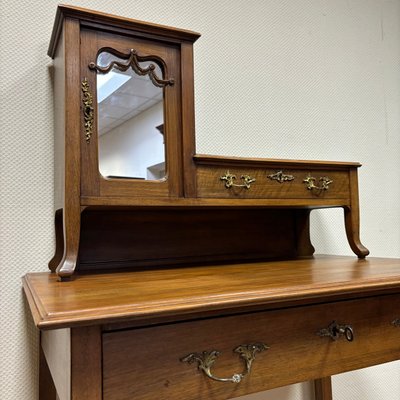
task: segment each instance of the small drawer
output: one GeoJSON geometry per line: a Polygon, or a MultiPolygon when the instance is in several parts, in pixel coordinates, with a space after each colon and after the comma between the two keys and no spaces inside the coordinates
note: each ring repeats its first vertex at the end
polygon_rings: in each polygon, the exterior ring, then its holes
{"type": "Polygon", "coordinates": [[[400,294],[317,305],[306,306],[194,321],[105,333],[103,337],[103,400],[152,400],[156,399],[219,400],[236,397],[281,386],[394,360],[400,358],[400,329],[393,322],[398,315],[394,311],[400,309],[400,294]],[[254,343],[265,344],[269,348],[254,353],[255,357],[249,374],[243,377],[239,383],[215,381],[198,368],[197,358],[205,357],[207,352],[217,351],[220,355],[214,354],[215,361],[209,371],[217,378],[231,378],[236,374],[242,374],[246,369],[244,360],[236,348],[254,343]],[[348,326],[348,336],[351,328],[355,339],[349,342],[343,334],[335,340],[325,334],[333,321],[348,326]],[[181,360],[193,358],[193,364],[181,360]],[[196,357],[186,357],[194,352],[196,357]]]}
{"type": "Polygon", "coordinates": [[[338,170],[292,169],[241,167],[232,167],[234,168],[200,165],[197,170],[197,196],[204,198],[220,198],[299,199],[348,199],[350,195],[349,172],[345,170],[338,170]]]}

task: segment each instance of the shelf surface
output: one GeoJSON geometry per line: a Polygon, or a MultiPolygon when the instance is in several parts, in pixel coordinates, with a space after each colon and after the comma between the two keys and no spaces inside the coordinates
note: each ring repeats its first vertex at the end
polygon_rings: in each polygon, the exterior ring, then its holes
{"type": "Polygon", "coordinates": [[[41,329],[50,329],[100,324],[135,322],[137,324],[153,323],[167,320],[172,317],[174,321],[183,319],[286,307],[400,292],[400,259],[372,258],[361,260],[354,257],[336,256],[317,256],[310,259],[186,267],[144,270],[127,272],[97,273],[74,275],[71,281],[59,282],[56,275],[51,273],[29,273],[23,279],[24,289],[37,326],[41,329]]]}

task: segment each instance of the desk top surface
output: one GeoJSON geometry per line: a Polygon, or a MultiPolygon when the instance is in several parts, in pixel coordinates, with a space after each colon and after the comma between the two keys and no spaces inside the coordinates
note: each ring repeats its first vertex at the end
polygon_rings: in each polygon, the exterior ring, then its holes
{"type": "Polygon", "coordinates": [[[56,275],[48,272],[27,274],[23,279],[24,289],[37,326],[41,329],[52,329],[96,324],[125,323],[129,321],[138,325],[171,319],[176,320],[234,313],[262,309],[267,309],[309,304],[400,292],[400,259],[372,258],[361,260],[354,257],[332,256],[318,256],[310,259],[186,267],[95,274],[75,275],[71,281],[59,282],[56,275]]]}

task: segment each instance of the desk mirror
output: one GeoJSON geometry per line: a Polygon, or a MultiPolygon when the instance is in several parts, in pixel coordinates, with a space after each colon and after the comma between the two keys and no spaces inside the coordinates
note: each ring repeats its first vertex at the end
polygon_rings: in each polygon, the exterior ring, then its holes
{"type": "Polygon", "coordinates": [[[127,56],[111,49],[98,53],[96,69],[97,73],[97,82],[99,169],[104,178],[122,178],[148,180],[156,180],[163,179],[165,175],[164,112],[164,85],[162,68],[156,60],[139,56],[134,49],[127,56]]]}

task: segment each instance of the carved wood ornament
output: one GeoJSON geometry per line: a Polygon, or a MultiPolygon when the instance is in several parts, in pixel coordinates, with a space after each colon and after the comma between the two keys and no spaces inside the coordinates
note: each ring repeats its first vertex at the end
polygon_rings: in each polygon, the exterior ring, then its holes
{"type": "Polygon", "coordinates": [[[158,87],[172,86],[175,82],[174,79],[165,79],[159,78],[155,72],[156,65],[151,64],[144,68],[143,68],[138,64],[141,62],[151,61],[159,63],[164,71],[167,71],[167,67],[164,61],[159,57],[151,55],[149,56],[139,56],[136,50],[131,49],[129,54],[122,53],[112,48],[107,47],[100,50],[99,53],[106,52],[123,59],[127,59],[126,63],[115,61],[111,61],[106,67],[102,67],[93,62],[89,63],[89,68],[96,71],[104,74],[109,72],[114,68],[115,68],[123,72],[127,71],[131,67],[139,76],[144,76],[148,75],[153,84],[158,87]]]}

